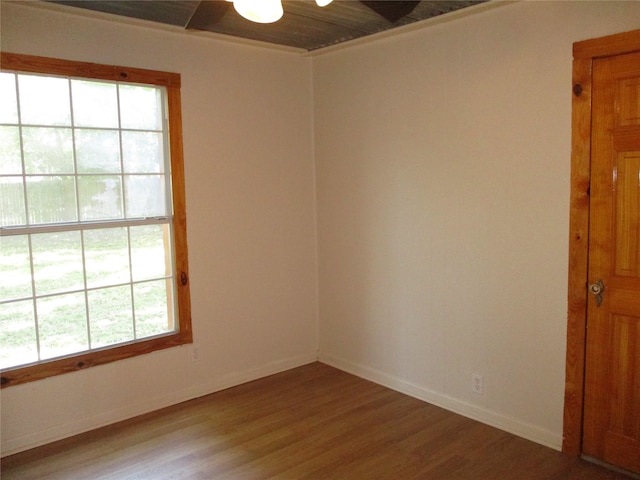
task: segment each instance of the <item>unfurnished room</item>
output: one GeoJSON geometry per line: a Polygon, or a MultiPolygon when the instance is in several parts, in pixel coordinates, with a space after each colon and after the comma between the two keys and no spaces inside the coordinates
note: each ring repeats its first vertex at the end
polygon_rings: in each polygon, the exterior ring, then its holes
{"type": "Polygon", "coordinates": [[[0,0],[0,474],[3,479],[252,479],[607,480],[640,478],[640,1],[625,0],[438,0],[430,1],[282,0],[0,0]]]}

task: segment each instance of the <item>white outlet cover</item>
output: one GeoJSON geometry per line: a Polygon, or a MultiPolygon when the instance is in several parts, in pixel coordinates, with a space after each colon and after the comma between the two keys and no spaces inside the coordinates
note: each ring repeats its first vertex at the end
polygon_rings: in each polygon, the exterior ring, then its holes
{"type": "Polygon", "coordinates": [[[483,393],[483,376],[478,374],[473,374],[472,377],[472,391],[477,394],[482,395],[483,393]]]}

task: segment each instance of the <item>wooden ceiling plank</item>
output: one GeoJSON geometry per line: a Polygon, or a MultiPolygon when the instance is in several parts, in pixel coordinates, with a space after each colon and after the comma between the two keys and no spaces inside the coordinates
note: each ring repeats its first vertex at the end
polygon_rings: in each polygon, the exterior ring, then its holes
{"type": "Polygon", "coordinates": [[[351,40],[481,3],[487,0],[423,0],[418,3],[410,14],[404,16],[393,24],[358,0],[335,0],[327,6],[319,7],[314,0],[283,0],[284,16],[277,22],[269,24],[254,23],[242,18],[225,0],[44,0],[52,3],[172,25],[211,32],[308,50],[313,50],[351,40]]]}
{"type": "Polygon", "coordinates": [[[111,1],[107,0],[45,0],[46,2],[75,7],[95,11],[171,25],[184,27],[199,4],[199,0],[156,0],[152,1],[124,0],[111,1]]]}
{"type": "Polygon", "coordinates": [[[308,50],[319,48],[318,45],[331,45],[336,43],[336,38],[343,41],[365,35],[366,33],[350,28],[331,25],[329,26],[325,23],[292,15],[285,17],[273,24],[256,24],[244,19],[238,15],[228,15],[223,22],[212,26],[209,31],[261,41],[291,46],[308,50]]]}
{"type": "Polygon", "coordinates": [[[208,31],[212,26],[220,22],[229,12],[231,5],[231,3],[224,1],[200,0],[196,8],[188,21],[183,25],[187,29],[195,29],[208,31]]]}
{"type": "Polygon", "coordinates": [[[488,0],[439,0],[435,1],[431,0],[422,0],[408,17],[420,20],[437,16],[451,12],[459,9],[464,8],[478,4],[483,3],[488,0]]]}
{"type": "Polygon", "coordinates": [[[387,28],[387,21],[376,15],[360,15],[358,10],[353,10],[349,11],[340,9],[325,13],[319,14],[303,9],[292,9],[284,13],[290,17],[295,16],[294,23],[298,23],[302,26],[314,25],[317,29],[328,30],[334,29],[339,32],[342,29],[353,30],[361,33],[368,34],[379,31],[387,28]]]}

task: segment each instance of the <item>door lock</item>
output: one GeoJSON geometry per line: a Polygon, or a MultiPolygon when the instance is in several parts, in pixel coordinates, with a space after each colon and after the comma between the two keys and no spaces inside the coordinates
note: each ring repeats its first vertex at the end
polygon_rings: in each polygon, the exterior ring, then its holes
{"type": "Polygon", "coordinates": [[[599,279],[596,283],[589,285],[589,291],[595,296],[596,306],[600,306],[602,302],[602,295],[605,289],[605,285],[601,279],[599,279]]]}

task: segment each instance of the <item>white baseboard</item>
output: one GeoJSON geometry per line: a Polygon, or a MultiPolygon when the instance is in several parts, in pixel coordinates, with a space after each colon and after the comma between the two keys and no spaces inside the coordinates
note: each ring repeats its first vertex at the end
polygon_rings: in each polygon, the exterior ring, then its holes
{"type": "Polygon", "coordinates": [[[538,427],[508,416],[470,404],[455,398],[423,387],[393,376],[381,371],[357,364],[335,357],[321,353],[318,361],[365,379],[450,411],[543,445],[556,450],[561,450],[562,442],[562,435],[538,427]]]}
{"type": "Polygon", "coordinates": [[[235,372],[231,372],[215,378],[210,382],[199,385],[191,391],[190,399],[199,397],[259,379],[311,363],[318,361],[318,355],[314,352],[313,354],[303,355],[275,361],[246,370],[235,372]]]}
{"type": "Polygon", "coordinates": [[[10,455],[144,414],[186,401],[307,364],[318,360],[326,364],[437,406],[557,450],[561,449],[562,439],[560,435],[500,414],[467,403],[452,397],[425,388],[371,368],[359,365],[328,355],[309,354],[275,361],[246,370],[226,374],[207,383],[152,399],[148,399],[88,418],[84,418],[45,430],[10,439],[3,439],[1,448],[2,456],[10,455]]]}
{"type": "Polygon", "coordinates": [[[219,378],[213,378],[209,382],[149,399],[142,399],[138,402],[90,417],[86,417],[47,429],[17,437],[2,440],[0,450],[2,457],[17,453],[125,420],[209,394],[310,363],[317,361],[317,353],[304,355],[278,360],[243,371],[226,374],[219,378]]]}

